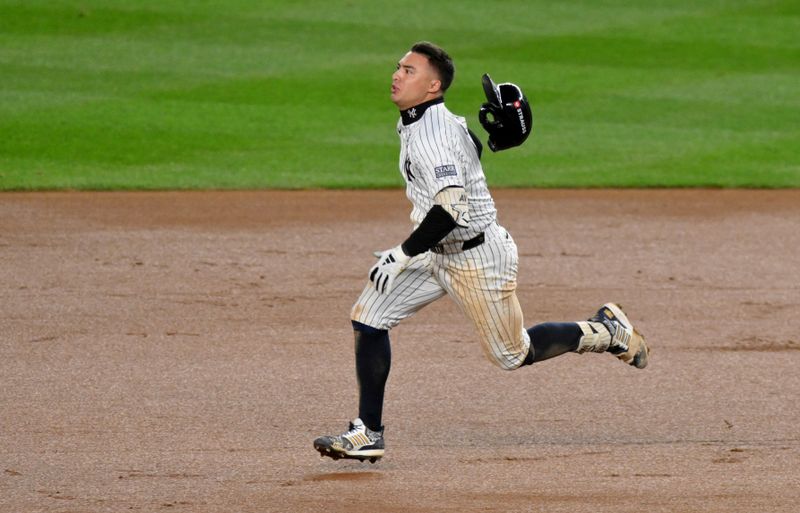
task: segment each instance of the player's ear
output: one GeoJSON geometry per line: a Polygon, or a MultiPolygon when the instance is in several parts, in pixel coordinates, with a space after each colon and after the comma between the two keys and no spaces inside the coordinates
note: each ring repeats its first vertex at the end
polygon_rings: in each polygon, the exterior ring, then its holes
{"type": "Polygon", "coordinates": [[[429,88],[429,93],[436,93],[441,91],[441,80],[437,79],[433,79],[430,83],[429,88]]]}

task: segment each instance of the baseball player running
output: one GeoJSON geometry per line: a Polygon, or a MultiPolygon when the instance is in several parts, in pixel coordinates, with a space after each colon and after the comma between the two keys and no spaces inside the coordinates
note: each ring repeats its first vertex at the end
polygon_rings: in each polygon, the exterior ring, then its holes
{"type": "MultiPolygon", "coordinates": [[[[410,216],[415,228],[404,242],[380,253],[376,264],[369,271],[367,284],[352,309],[351,318],[355,336],[355,363],[359,389],[359,415],[343,434],[316,438],[313,445],[323,456],[375,461],[384,455],[383,399],[391,360],[389,330],[441,296],[449,295],[474,325],[486,357],[503,370],[513,370],[569,352],[609,352],[627,364],[644,369],[648,360],[648,346],[618,304],[606,303],[587,321],[538,324],[527,330],[516,294],[518,250],[509,232],[497,223],[497,213],[480,163],[482,145],[466,125],[465,119],[448,111],[443,96],[454,78],[454,66],[448,54],[433,43],[419,42],[401,58],[392,77],[391,99],[401,112],[397,127],[401,145],[399,167],[406,184],[406,194],[413,206],[410,216]]],[[[481,107],[480,120],[489,133],[489,147],[496,152],[522,143],[530,132],[532,120],[529,103],[515,84],[495,84],[485,74],[484,87],[488,102],[481,107]]]]}

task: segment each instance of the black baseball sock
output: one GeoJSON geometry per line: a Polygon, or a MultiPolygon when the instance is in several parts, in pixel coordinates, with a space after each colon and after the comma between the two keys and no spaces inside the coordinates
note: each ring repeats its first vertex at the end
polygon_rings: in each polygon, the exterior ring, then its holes
{"type": "Polygon", "coordinates": [[[382,427],[382,410],[385,385],[389,374],[391,361],[391,349],[387,330],[381,330],[353,321],[355,340],[355,354],[356,370],[359,387],[359,416],[366,426],[373,431],[380,431],[382,427]]]}
{"type": "Polygon", "coordinates": [[[524,365],[529,365],[533,363],[545,360],[569,352],[577,350],[581,338],[583,334],[577,323],[572,322],[568,323],[543,323],[534,326],[528,330],[531,341],[531,350],[526,358],[524,365]]]}

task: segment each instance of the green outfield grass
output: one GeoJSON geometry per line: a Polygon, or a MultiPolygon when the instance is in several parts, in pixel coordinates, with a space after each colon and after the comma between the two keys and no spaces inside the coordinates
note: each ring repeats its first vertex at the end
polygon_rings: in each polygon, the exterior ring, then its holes
{"type": "Polygon", "coordinates": [[[414,41],[428,39],[443,45],[454,57],[458,74],[446,102],[485,139],[476,114],[482,100],[481,73],[522,85],[532,101],[535,121],[533,135],[523,147],[483,157],[485,171],[492,186],[624,186],[799,187],[800,183],[800,7],[799,1],[585,0],[563,2],[466,0],[455,2],[311,1],[37,0],[0,0],[0,189],[230,188],[393,187],[403,184],[396,166],[399,143],[394,128],[398,115],[388,96],[394,64],[414,41]]]}

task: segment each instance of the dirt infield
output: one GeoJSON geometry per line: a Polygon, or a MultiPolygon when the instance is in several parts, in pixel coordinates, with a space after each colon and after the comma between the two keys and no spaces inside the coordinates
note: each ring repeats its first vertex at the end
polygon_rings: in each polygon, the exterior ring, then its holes
{"type": "Polygon", "coordinates": [[[797,512],[800,495],[800,191],[687,191],[496,191],[501,222],[513,233],[520,250],[519,294],[528,325],[547,320],[583,320],[608,299],[621,302],[653,346],[650,367],[639,372],[608,355],[568,355],[514,372],[499,371],[486,361],[474,335],[451,301],[444,298],[392,332],[393,360],[385,411],[387,456],[376,465],[321,459],[310,445],[314,436],[341,431],[357,412],[349,309],[362,287],[375,250],[396,245],[407,232],[409,207],[402,191],[0,194],[0,512],[292,512],[296,511],[455,512],[477,511],[610,512],[797,512]]]}

